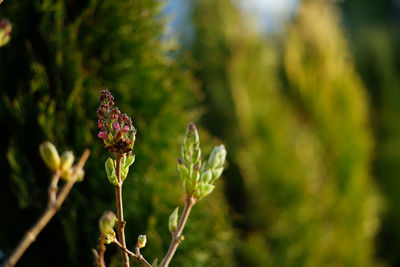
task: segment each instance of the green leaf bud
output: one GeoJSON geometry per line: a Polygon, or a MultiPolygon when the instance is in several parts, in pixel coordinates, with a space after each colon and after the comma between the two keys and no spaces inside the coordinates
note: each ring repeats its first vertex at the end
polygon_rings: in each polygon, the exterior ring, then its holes
{"type": "Polygon", "coordinates": [[[140,235],[139,234],[137,243],[139,247],[140,248],[141,248],[145,247],[147,242],[147,238],[146,235],[140,235]]]}
{"type": "Polygon", "coordinates": [[[76,178],[77,182],[79,182],[83,181],[84,175],[85,173],[83,169],[79,169],[77,175],[76,173],[76,178]]]}
{"type": "Polygon", "coordinates": [[[222,167],[225,161],[226,155],[226,150],[223,144],[219,146],[215,147],[214,148],[209,157],[208,162],[208,166],[211,168],[215,168],[222,167]]]}
{"type": "Polygon", "coordinates": [[[66,151],[62,154],[61,159],[61,166],[60,168],[62,173],[66,171],[71,168],[75,159],[74,155],[72,151],[66,151]]]}
{"type": "Polygon", "coordinates": [[[181,179],[184,181],[186,180],[189,175],[189,171],[186,166],[183,165],[183,160],[180,158],[178,158],[178,165],[177,163],[178,170],[180,174],[181,179]]]}
{"type": "Polygon", "coordinates": [[[178,217],[179,207],[177,207],[171,214],[169,218],[169,222],[168,227],[169,225],[169,230],[172,234],[175,230],[176,232],[178,221],[178,217]]]}
{"type": "Polygon", "coordinates": [[[116,176],[115,169],[115,161],[112,159],[110,158],[109,157],[105,163],[105,167],[108,179],[112,185],[118,185],[118,180],[116,176]]]}
{"type": "Polygon", "coordinates": [[[115,232],[112,230],[113,231],[105,234],[104,233],[105,240],[105,244],[109,244],[113,243],[114,240],[116,236],[115,232]]]}
{"type": "Polygon", "coordinates": [[[206,196],[212,192],[214,190],[215,186],[211,184],[209,184],[199,183],[197,191],[196,196],[200,199],[206,196]]]}
{"type": "Polygon", "coordinates": [[[213,174],[211,170],[209,169],[207,170],[201,174],[201,176],[200,181],[206,184],[209,183],[210,183],[211,179],[212,181],[213,175],[213,174]]]}
{"type": "Polygon", "coordinates": [[[199,162],[199,161],[201,157],[201,150],[200,148],[196,148],[193,153],[192,159],[192,163],[196,163],[199,162]]]}
{"type": "Polygon", "coordinates": [[[195,125],[193,123],[189,123],[188,128],[187,126],[184,142],[184,146],[186,150],[190,150],[193,147],[195,149],[199,147],[199,137],[198,132],[195,125]]]}
{"type": "Polygon", "coordinates": [[[129,167],[134,163],[135,159],[135,155],[133,154],[128,154],[130,155],[126,156],[126,161],[124,165],[125,169],[127,167],[129,167]]]}
{"type": "Polygon", "coordinates": [[[224,168],[222,167],[214,169],[212,171],[212,178],[211,183],[213,182],[220,177],[222,173],[224,168]]]}
{"type": "Polygon", "coordinates": [[[129,167],[125,167],[127,168],[121,168],[121,180],[124,181],[126,179],[129,172],[129,167]]]}
{"type": "Polygon", "coordinates": [[[115,215],[112,211],[105,211],[99,221],[99,228],[101,233],[105,235],[113,232],[113,229],[115,225],[118,221],[117,217],[115,215]]]}
{"type": "Polygon", "coordinates": [[[198,182],[196,181],[190,180],[192,179],[187,179],[185,182],[186,191],[188,195],[190,195],[194,193],[197,187],[198,182]]]}
{"type": "Polygon", "coordinates": [[[66,181],[68,181],[70,178],[72,174],[73,170],[74,169],[71,168],[67,169],[61,173],[61,178],[66,181]]]}
{"type": "Polygon", "coordinates": [[[60,158],[56,148],[53,144],[48,141],[46,141],[40,145],[39,150],[41,156],[46,165],[52,170],[55,171],[60,168],[60,158]]]}

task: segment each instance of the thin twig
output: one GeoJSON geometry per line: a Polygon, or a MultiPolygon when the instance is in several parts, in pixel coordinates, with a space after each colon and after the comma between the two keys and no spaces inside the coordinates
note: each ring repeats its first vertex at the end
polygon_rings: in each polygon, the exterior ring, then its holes
{"type": "Polygon", "coordinates": [[[117,245],[120,249],[125,251],[128,255],[134,258],[140,262],[141,262],[142,266],[148,267],[152,267],[150,263],[148,263],[146,259],[141,255],[140,250],[138,245],[137,244],[135,248],[136,252],[137,253],[134,253],[130,251],[125,247],[123,247],[115,238],[113,242],[113,243],[117,245]]]}
{"type": "Polygon", "coordinates": [[[116,198],[117,211],[118,223],[117,231],[118,233],[118,240],[124,249],[121,248],[121,254],[123,262],[123,266],[125,267],[129,267],[129,259],[128,255],[125,250],[126,249],[126,245],[125,236],[124,230],[126,222],[124,220],[123,208],[122,191],[122,186],[123,182],[121,178],[121,161],[122,157],[121,154],[117,153],[115,154],[116,158],[116,174],[118,181],[118,185],[115,186],[116,198]]]}
{"type": "Polygon", "coordinates": [[[48,194],[49,196],[48,201],[48,205],[54,205],[56,201],[58,188],[58,184],[61,174],[61,173],[58,169],[54,174],[51,180],[48,190],[48,194]]]}
{"type": "Polygon", "coordinates": [[[160,264],[160,267],[167,267],[175,253],[177,248],[183,237],[182,232],[184,228],[190,213],[191,209],[194,205],[196,203],[196,199],[192,196],[187,196],[185,200],[185,203],[183,212],[179,221],[179,223],[177,229],[172,233],[172,237],[169,249],[167,253],[163,259],[160,264]]]}
{"type": "MultiPolygon", "coordinates": [[[[74,169],[69,180],[64,186],[62,190],[56,199],[56,201],[48,205],[46,209],[35,224],[26,233],[23,238],[8,259],[3,265],[3,267],[10,267],[14,266],[26,250],[36,239],[38,235],[48,223],[58,210],[66,198],[73,186],[77,179],[77,177],[83,169],[83,165],[84,166],[88,158],[90,153],[88,149],[86,149],[74,169]]],[[[54,175],[59,175],[58,170],[54,175]]],[[[54,177],[53,176],[51,183],[53,183],[54,177]]]]}
{"type": "Polygon", "coordinates": [[[98,254],[96,250],[96,255],[97,253],[96,257],[95,255],[96,261],[96,267],[106,267],[104,260],[104,254],[106,249],[105,242],[105,238],[104,234],[101,234],[99,241],[98,248],[98,254]]]}

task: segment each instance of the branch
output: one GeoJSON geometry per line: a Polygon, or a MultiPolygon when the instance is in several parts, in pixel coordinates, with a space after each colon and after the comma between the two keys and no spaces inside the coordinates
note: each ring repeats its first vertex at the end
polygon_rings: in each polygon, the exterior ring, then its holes
{"type": "Polygon", "coordinates": [[[82,155],[79,161],[76,165],[69,180],[64,186],[58,197],[53,199],[56,195],[56,191],[52,188],[55,183],[55,189],[61,172],[56,171],[52,178],[49,188],[49,201],[48,205],[46,209],[35,224],[27,231],[25,235],[11,255],[5,262],[2,267],[10,267],[14,266],[26,250],[36,239],[38,235],[48,223],[58,210],[61,206],[64,201],[75,183],[80,172],[83,171],[83,167],[88,159],[90,153],[87,148],[82,155]]]}
{"type": "Polygon", "coordinates": [[[125,267],[129,267],[129,258],[126,249],[125,235],[124,230],[126,222],[124,220],[123,210],[122,189],[122,185],[123,183],[121,177],[121,161],[122,157],[120,153],[115,153],[116,159],[116,174],[118,181],[118,185],[115,186],[116,198],[117,209],[118,225],[117,229],[119,241],[122,247],[121,250],[121,254],[123,262],[123,266],[125,267]]]}
{"type": "Polygon", "coordinates": [[[134,258],[140,262],[141,262],[142,266],[148,267],[152,267],[150,263],[148,263],[146,259],[141,255],[139,246],[137,244],[135,248],[136,252],[137,253],[134,253],[130,251],[125,247],[123,247],[115,238],[113,242],[115,244],[122,250],[130,256],[134,258]]]}
{"type": "Polygon", "coordinates": [[[98,247],[98,251],[94,249],[93,250],[93,255],[94,253],[96,267],[106,267],[104,260],[104,254],[106,249],[105,242],[105,238],[104,234],[101,234],[99,241],[98,247]]]}
{"type": "Polygon", "coordinates": [[[183,239],[183,237],[182,232],[185,226],[187,220],[189,216],[191,209],[194,205],[196,203],[196,199],[192,196],[187,196],[185,202],[185,204],[184,209],[178,224],[177,230],[175,230],[172,234],[172,238],[169,249],[167,253],[163,259],[160,264],[160,267],[167,267],[169,264],[171,260],[174,255],[179,244],[183,239]]]}

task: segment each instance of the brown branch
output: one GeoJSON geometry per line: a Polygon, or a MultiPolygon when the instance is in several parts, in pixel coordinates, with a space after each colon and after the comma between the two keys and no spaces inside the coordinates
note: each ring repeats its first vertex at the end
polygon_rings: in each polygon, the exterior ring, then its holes
{"type": "Polygon", "coordinates": [[[115,238],[113,242],[115,244],[119,247],[119,248],[125,252],[130,256],[134,258],[140,262],[141,262],[142,266],[148,267],[152,267],[150,263],[148,263],[146,259],[141,255],[139,246],[136,243],[135,251],[136,249],[136,253],[134,253],[130,251],[125,247],[123,247],[115,238]]]}
{"type": "MultiPolygon", "coordinates": [[[[78,176],[82,170],[88,158],[90,153],[87,148],[82,155],[79,161],[74,168],[70,178],[64,186],[62,190],[58,196],[55,201],[52,201],[52,198],[53,190],[49,190],[49,201],[51,201],[54,203],[48,204],[46,209],[35,224],[26,233],[23,238],[10,256],[3,265],[3,267],[10,267],[14,266],[26,250],[36,239],[38,235],[48,223],[58,210],[66,198],[76,181],[78,176]]],[[[50,188],[59,177],[59,171],[56,171],[51,181],[50,188]],[[54,178],[57,176],[58,174],[58,178],[54,178]]]]}
{"type": "Polygon", "coordinates": [[[123,210],[122,189],[122,185],[123,183],[121,177],[121,163],[122,155],[118,153],[115,153],[116,159],[116,174],[118,181],[118,185],[115,186],[116,198],[117,211],[118,223],[117,229],[118,235],[118,240],[122,246],[121,250],[121,254],[123,262],[123,266],[125,267],[129,267],[129,258],[127,252],[125,251],[126,247],[125,235],[124,230],[126,222],[124,220],[123,210]]]}
{"type": "Polygon", "coordinates": [[[98,247],[98,251],[95,250],[93,251],[95,258],[96,267],[106,267],[104,259],[105,250],[106,250],[105,242],[105,238],[104,234],[101,234],[100,237],[98,247]]]}
{"type": "Polygon", "coordinates": [[[190,213],[191,209],[194,205],[196,203],[196,199],[192,196],[187,196],[185,200],[185,204],[183,212],[179,221],[179,223],[177,229],[172,233],[172,237],[169,249],[167,253],[163,259],[160,264],[160,267],[167,267],[169,264],[171,260],[174,255],[179,244],[182,240],[183,239],[182,232],[184,228],[190,213]]]}

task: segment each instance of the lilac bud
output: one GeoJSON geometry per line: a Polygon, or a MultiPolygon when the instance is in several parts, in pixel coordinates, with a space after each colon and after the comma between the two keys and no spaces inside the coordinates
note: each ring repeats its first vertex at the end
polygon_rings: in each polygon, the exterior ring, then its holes
{"type": "Polygon", "coordinates": [[[120,126],[118,122],[116,120],[113,124],[113,128],[117,131],[121,130],[120,129],[120,126]]]}
{"type": "Polygon", "coordinates": [[[123,129],[126,133],[127,132],[130,130],[130,127],[128,126],[124,126],[123,129]]]}
{"type": "Polygon", "coordinates": [[[98,134],[98,137],[101,139],[103,139],[107,137],[107,133],[102,131],[101,130],[98,134]]]}

